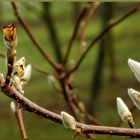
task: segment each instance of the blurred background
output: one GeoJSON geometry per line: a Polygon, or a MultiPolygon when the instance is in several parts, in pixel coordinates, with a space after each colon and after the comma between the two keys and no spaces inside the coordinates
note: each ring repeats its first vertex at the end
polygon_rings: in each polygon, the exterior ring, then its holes
{"type": "MultiPolygon", "coordinates": [[[[117,113],[116,104],[116,97],[121,96],[130,109],[133,105],[133,104],[127,93],[127,88],[131,87],[137,90],[140,90],[139,84],[129,67],[127,63],[128,58],[131,58],[140,62],[140,45],[140,12],[138,11],[116,26],[98,42],[95,45],[88,54],[74,76],[74,84],[76,88],[77,95],[79,100],[85,103],[87,110],[95,116],[103,125],[114,126],[120,119],[117,113]]],[[[29,2],[18,2],[17,4],[19,12],[26,22],[32,32],[43,48],[49,52],[49,53],[56,61],[61,62],[63,56],[66,50],[78,16],[86,3],[58,2],[53,3],[29,2]]],[[[10,2],[0,2],[0,52],[5,54],[6,48],[3,41],[2,28],[4,25],[13,22],[17,27],[18,44],[17,49],[17,58],[24,56],[28,62],[49,70],[53,72],[53,70],[41,55],[33,44],[28,36],[17,20],[15,16],[10,2]]],[[[48,84],[47,76],[38,72],[33,69],[31,79],[25,88],[25,96],[36,103],[45,108],[59,114],[62,110],[70,113],[64,100],[62,95],[58,94],[53,87],[48,84]]],[[[87,27],[86,36],[86,44],[89,44],[94,37],[107,25],[110,20],[116,20],[138,4],[136,3],[111,3],[101,3],[92,17],[87,27]]],[[[27,132],[27,136],[31,139],[61,138],[71,138],[74,134],[62,126],[51,121],[28,112],[23,111],[23,116],[27,132]]],[[[16,120],[9,107],[11,99],[0,93],[0,105],[1,109],[0,116],[0,139],[3,138],[19,139],[20,137],[16,120]]],[[[76,56],[79,44],[79,40],[80,30],[73,45],[69,60],[69,65],[76,56]]],[[[139,116],[140,112],[136,109],[133,113],[136,128],[140,128],[139,116]]],[[[0,57],[0,72],[6,74],[5,60],[0,57]]],[[[120,127],[128,127],[124,122],[120,127]]],[[[99,137],[106,138],[106,136],[102,136],[96,135],[95,137],[99,137]]]]}

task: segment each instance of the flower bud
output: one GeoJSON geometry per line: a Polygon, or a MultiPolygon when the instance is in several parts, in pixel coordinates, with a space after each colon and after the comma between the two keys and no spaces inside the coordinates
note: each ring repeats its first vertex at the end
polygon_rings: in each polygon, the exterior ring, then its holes
{"type": "Polygon", "coordinates": [[[135,75],[138,81],[140,82],[140,63],[136,61],[129,58],[128,61],[128,63],[131,69],[135,75]]]}
{"type": "Polygon", "coordinates": [[[48,78],[48,83],[49,85],[53,85],[55,83],[56,79],[55,80],[54,76],[50,75],[48,75],[47,80],[48,78]]]}
{"type": "Polygon", "coordinates": [[[23,82],[21,82],[20,78],[18,76],[14,75],[12,78],[12,82],[13,86],[17,89],[16,90],[22,94],[24,94],[24,91],[22,85],[23,87],[23,82]]]}
{"type": "Polygon", "coordinates": [[[16,62],[14,65],[13,75],[15,75],[21,78],[24,74],[25,64],[25,58],[23,57],[17,61],[16,62]]]}
{"type": "Polygon", "coordinates": [[[83,102],[79,102],[78,104],[80,109],[85,112],[86,110],[85,106],[83,102]]]}
{"type": "Polygon", "coordinates": [[[128,123],[130,127],[134,128],[134,124],[132,115],[128,108],[121,98],[117,97],[117,107],[118,113],[121,118],[124,122],[128,123]]]}
{"type": "Polygon", "coordinates": [[[129,88],[128,91],[128,93],[133,102],[140,111],[140,92],[137,91],[131,88],[129,88]]]}
{"type": "Polygon", "coordinates": [[[21,79],[24,83],[24,84],[28,82],[30,80],[31,76],[32,66],[31,65],[27,65],[24,70],[24,74],[21,79]]]}
{"type": "Polygon", "coordinates": [[[63,111],[61,113],[62,120],[64,127],[69,129],[74,130],[76,129],[76,123],[74,117],[67,113],[63,111]]]}
{"type": "Polygon", "coordinates": [[[16,28],[14,24],[12,23],[4,27],[3,28],[3,35],[5,43],[8,48],[11,47],[15,47],[17,44],[16,30],[16,28]]]}
{"type": "Polygon", "coordinates": [[[58,81],[56,79],[53,75],[49,75],[47,76],[48,84],[51,86],[57,91],[61,92],[61,88],[58,81]]]}
{"type": "Polygon", "coordinates": [[[12,112],[15,113],[16,109],[16,105],[15,104],[12,100],[10,103],[10,107],[12,112]]]}

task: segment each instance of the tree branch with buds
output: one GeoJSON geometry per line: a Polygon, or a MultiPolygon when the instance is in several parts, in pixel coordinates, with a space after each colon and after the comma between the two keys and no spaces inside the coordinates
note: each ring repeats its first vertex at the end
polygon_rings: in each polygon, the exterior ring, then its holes
{"type": "Polygon", "coordinates": [[[57,70],[61,67],[59,65],[54,62],[48,54],[43,48],[42,46],[41,48],[41,46],[35,38],[28,27],[26,23],[21,17],[19,13],[15,2],[11,2],[13,9],[15,13],[15,15],[22,26],[24,30],[25,30],[32,41],[33,43],[39,51],[48,62],[55,70],[57,70]]]}
{"type": "MultiPolygon", "coordinates": [[[[6,88],[10,86],[14,85],[16,88],[21,94],[25,92],[22,89],[22,87],[20,79],[24,74],[24,67],[25,61],[24,57],[17,61],[16,60],[16,48],[15,50],[17,43],[16,28],[14,24],[13,23],[8,25],[4,27],[3,28],[3,36],[5,44],[7,48],[7,65],[8,71],[6,76],[5,85],[4,83],[3,87],[6,88]]],[[[16,103],[15,105],[15,109],[14,113],[17,120],[20,132],[23,139],[26,139],[27,137],[26,132],[23,121],[22,116],[21,108],[19,103],[16,103]]],[[[13,103],[14,105],[14,102],[13,103]]]]}
{"type": "MultiPolygon", "coordinates": [[[[23,109],[38,115],[48,119],[52,121],[57,123],[62,124],[62,117],[59,115],[46,109],[39,106],[25,97],[21,94],[13,87],[8,87],[6,88],[2,87],[2,92],[8,96],[13,99],[21,105],[23,109]]],[[[89,125],[77,122],[75,122],[75,126],[78,130],[75,131],[79,131],[79,134],[87,134],[85,133],[101,134],[116,135],[121,136],[130,136],[140,138],[140,130],[138,129],[121,128],[113,127],[101,126],[89,125]]]]}
{"type": "MultiPolygon", "coordinates": [[[[14,102],[11,102],[11,108],[15,114],[18,123],[22,138],[25,139],[27,138],[26,132],[25,130],[21,112],[22,109],[38,115],[57,123],[62,125],[66,128],[71,130],[77,135],[83,135],[88,137],[90,133],[91,134],[103,134],[123,136],[127,136],[136,137],[140,138],[140,129],[135,129],[132,114],[121,98],[117,98],[117,104],[118,112],[122,120],[127,123],[132,128],[121,128],[115,127],[103,126],[90,114],[87,111],[80,107],[79,103],[80,103],[72,90],[74,90],[74,87],[72,83],[73,79],[74,78],[70,75],[78,69],[81,63],[96,42],[103,37],[103,35],[109,31],[112,28],[120,23],[128,17],[134,13],[139,10],[139,5],[134,8],[120,18],[114,22],[110,22],[107,27],[96,36],[91,42],[88,46],[86,50],[80,55],[80,57],[76,63],[76,65],[72,66],[70,71],[67,72],[66,67],[72,46],[78,32],[79,27],[84,16],[87,12],[86,20],[81,37],[80,47],[84,45],[82,43],[85,38],[85,31],[88,23],[97,5],[92,4],[91,7],[86,6],[81,13],[76,23],[73,33],[69,42],[68,47],[65,54],[64,59],[62,64],[59,64],[54,61],[37,41],[31,32],[30,29],[20,15],[17,8],[15,2],[12,2],[13,9],[18,20],[27,33],[30,38],[36,47],[39,51],[44,57],[51,66],[55,69],[55,73],[52,73],[35,65],[31,66],[32,65],[25,65],[25,58],[23,57],[17,60],[16,55],[16,46],[17,42],[16,35],[16,28],[14,24],[7,25],[3,29],[4,40],[7,48],[7,56],[6,54],[7,62],[7,67],[8,69],[7,74],[5,79],[3,75],[4,74],[0,74],[0,87],[2,92],[6,95],[14,100],[14,102]],[[62,92],[65,100],[67,102],[68,106],[72,113],[71,115],[64,111],[61,111],[60,115],[50,111],[38,105],[25,97],[24,92],[24,87],[30,79],[32,67],[40,72],[41,72],[50,76],[50,75],[57,80],[61,89],[60,92],[62,92]],[[77,110],[85,115],[91,121],[96,125],[92,125],[88,125],[84,123],[80,123],[78,119],[77,110]],[[95,126],[99,125],[101,126],[95,126]]],[[[132,89],[128,89],[128,93],[136,106],[140,109],[140,93],[132,89]]],[[[138,68],[140,67],[138,63],[129,59],[128,62],[138,80],[140,79],[139,71],[138,68]]],[[[1,58],[4,56],[0,54],[1,58]]]]}

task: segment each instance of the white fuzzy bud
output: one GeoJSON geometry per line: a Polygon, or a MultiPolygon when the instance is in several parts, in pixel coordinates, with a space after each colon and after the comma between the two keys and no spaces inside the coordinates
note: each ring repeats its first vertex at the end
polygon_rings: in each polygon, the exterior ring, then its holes
{"type": "Polygon", "coordinates": [[[25,64],[25,57],[20,58],[18,61],[15,62],[14,66],[13,75],[15,75],[21,78],[24,74],[25,64]]]}
{"type": "Polygon", "coordinates": [[[83,102],[79,102],[78,104],[79,106],[82,111],[86,111],[86,110],[85,106],[83,102]]]}
{"type": "Polygon", "coordinates": [[[24,57],[20,58],[20,59],[16,61],[15,66],[24,65],[25,65],[25,57],[24,57]]]}
{"type": "Polygon", "coordinates": [[[56,80],[54,77],[55,76],[49,75],[48,74],[47,80],[48,78],[48,83],[49,85],[53,85],[56,80]]]}
{"type": "Polygon", "coordinates": [[[24,70],[24,74],[21,79],[24,83],[26,83],[30,80],[31,76],[32,66],[31,65],[27,65],[24,70]]]}
{"type": "Polygon", "coordinates": [[[129,88],[128,91],[128,93],[133,102],[140,111],[140,92],[137,91],[131,88],[129,88]]]}
{"type": "Polygon", "coordinates": [[[64,127],[69,129],[74,130],[76,129],[76,125],[75,118],[69,114],[63,111],[61,113],[62,120],[64,127]]]}
{"type": "Polygon", "coordinates": [[[15,113],[16,109],[16,105],[15,104],[12,100],[10,103],[10,107],[12,112],[15,113]]]}
{"type": "Polygon", "coordinates": [[[122,120],[130,125],[130,127],[132,127],[133,129],[134,125],[133,118],[131,113],[128,108],[124,102],[121,98],[117,97],[117,107],[118,113],[122,120]]]}
{"type": "Polygon", "coordinates": [[[87,47],[87,42],[85,41],[83,41],[82,44],[83,47],[87,47]]]}
{"type": "Polygon", "coordinates": [[[59,83],[54,76],[50,75],[48,75],[47,80],[48,80],[48,84],[54,88],[56,90],[60,92],[61,91],[61,87],[60,87],[59,83]]]}
{"type": "Polygon", "coordinates": [[[21,82],[19,77],[15,75],[15,76],[12,77],[12,83],[13,85],[16,89],[18,91],[22,94],[24,94],[24,91],[22,87],[23,86],[23,82],[21,82]]]}
{"type": "Polygon", "coordinates": [[[140,82],[140,63],[136,61],[129,58],[128,61],[128,63],[131,69],[135,75],[138,81],[140,82]]]}

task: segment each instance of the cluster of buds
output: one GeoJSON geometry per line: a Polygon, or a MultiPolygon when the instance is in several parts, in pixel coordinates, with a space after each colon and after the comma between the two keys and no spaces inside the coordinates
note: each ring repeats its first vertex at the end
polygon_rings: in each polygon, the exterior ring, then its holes
{"type": "Polygon", "coordinates": [[[31,65],[27,65],[25,68],[25,58],[23,57],[21,58],[17,61],[16,62],[14,65],[14,67],[12,75],[12,79],[11,81],[14,86],[19,92],[23,94],[24,92],[23,87],[29,80],[31,76],[31,69],[32,69],[31,65]]]}
{"type": "Polygon", "coordinates": [[[12,23],[4,27],[3,28],[3,35],[4,41],[7,47],[7,62],[8,70],[7,81],[6,79],[7,84],[13,85],[17,90],[18,91],[23,94],[24,92],[23,87],[29,80],[31,76],[31,65],[27,65],[25,68],[25,58],[23,57],[16,61],[16,52],[15,48],[17,44],[17,40],[16,29],[15,25],[12,23]]]}
{"type": "MultiPolygon", "coordinates": [[[[129,125],[133,127],[134,125],[133,118],[131,113],[128,108],[125,104],[121,98],[117,98],[117,103],[118,113],[123,121],[128,123],[129,125]]],[[[137,80],[140,82],[140,63],[136,61],[129,58],[128,60],[128,64],[133,72],[137,80]]],[[[140,92],[137,91],[131,88],[128,89],[128,94],[136,107],[140,110],[140,92]]]]}

